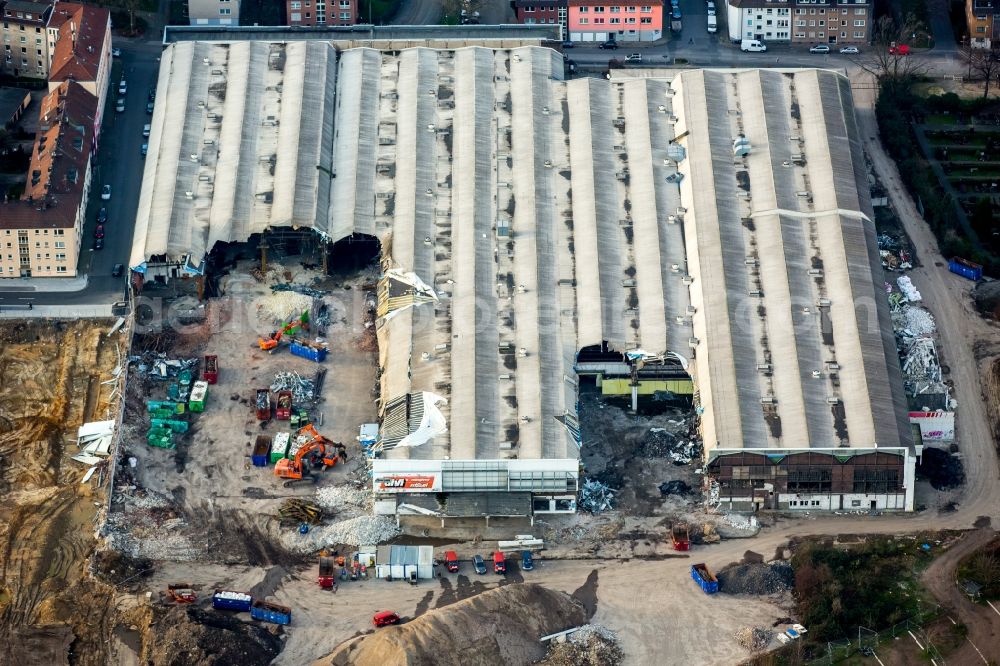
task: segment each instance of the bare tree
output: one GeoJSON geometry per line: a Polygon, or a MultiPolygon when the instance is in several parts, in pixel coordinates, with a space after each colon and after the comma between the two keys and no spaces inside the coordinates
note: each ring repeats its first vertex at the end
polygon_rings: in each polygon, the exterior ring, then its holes
{"type": "Polygon", "coordinates": [[[984,99],[988,96],[992,80],[1000,75],[1000,55],[994,49],[979,49],[966,45],[961,48],[960,52],[968,67],[968,78],[972,79],[973,72],[984,83],[983,95],[984,99]]]}
{"type": "Polygon", "coordinates": [[[900,23],[885,15],[875,22],[872,32],[872,45],[866,57],[858,61],[860,66],[874,77],[879,83],[893,87],[898,85],[909,86],[913,79],[924,74],[928,67],[908,53],[908,48],[900,49],[912,35],[923,30],[923,25],[910,13],[900,23]]]}

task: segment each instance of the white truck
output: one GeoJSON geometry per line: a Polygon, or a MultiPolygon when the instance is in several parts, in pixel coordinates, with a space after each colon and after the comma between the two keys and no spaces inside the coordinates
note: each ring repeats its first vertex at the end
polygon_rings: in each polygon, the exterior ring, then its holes
{"type": "Polygon", "coordinates": [[[765,52],[768,48],[758,40],[752,39],[744,39],[741,43],[741,51],[746,52],[765,52]]]}

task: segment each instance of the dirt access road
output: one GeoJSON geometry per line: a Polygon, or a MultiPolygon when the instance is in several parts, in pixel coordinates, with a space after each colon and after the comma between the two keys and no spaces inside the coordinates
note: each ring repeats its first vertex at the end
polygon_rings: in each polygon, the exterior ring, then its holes
{"type": "Polygon", "coordinates": [[[952,613],[953,619],[965,624],[969,631],[967,641],[957,650],[948,656],[949,662],[960,664],[990,663],[986,660],[1000,655],[1000,615],[989,608],[973,604],[956,584],[955,575],[956,568],[962,560],[987,544],[996,535],[993,529],[981,529],[965,535],[956,545],[934,560],[923,575],[923,582],[939,602],[952,613]]]}

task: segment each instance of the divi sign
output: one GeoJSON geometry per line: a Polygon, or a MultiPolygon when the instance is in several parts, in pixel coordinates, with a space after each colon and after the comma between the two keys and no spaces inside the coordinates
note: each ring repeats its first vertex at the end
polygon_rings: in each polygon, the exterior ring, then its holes
{"type": "Polygon", "coordinates": [[[429,475],[392,474],[374,478],[376,492],[432,491],[437,489],[437,475],[429,475]]]}

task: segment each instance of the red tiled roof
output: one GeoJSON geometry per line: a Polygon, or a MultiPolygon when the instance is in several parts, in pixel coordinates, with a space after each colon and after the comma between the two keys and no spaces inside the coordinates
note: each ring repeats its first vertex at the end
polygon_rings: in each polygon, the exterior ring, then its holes
{"type": "Polygon", "coordinates": [[[70,79],[78,81],[95,81],[98,76],[102,55],[107,46],[105,42],[110,14],[109,9],[73,3],[58,2],[54,8],[47,26],[59,29],[59,36],[56,42],[50,69],[49,81],[62,81],[70,79]]]}
{"type": "Polygon", "coordinates": [[[39,129],[33,149],[24,195],[21,201],[9,202],[0,206],[0,228],[47,227],[52,228],[73,227],[82,197],[86,172],[94,137],[94,119],[97,109],[97,98],[76,82],[63,82],[60,86],[44,97],[40,108],[39,129]]]}

